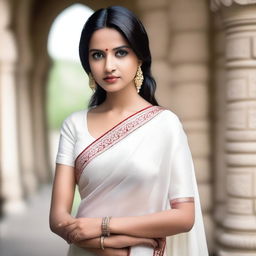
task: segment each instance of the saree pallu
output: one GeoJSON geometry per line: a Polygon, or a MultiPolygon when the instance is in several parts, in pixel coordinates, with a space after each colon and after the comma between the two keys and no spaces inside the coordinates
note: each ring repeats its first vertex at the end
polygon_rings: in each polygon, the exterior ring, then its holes
{"type": "MultiPolygon", "coordinates": [[[[195,222],[193,228],[188,232],[168,237],[168,254],[165,246],[158,250],[144,246],[134,246],[130,248],[130,256],[208,256],[204,229],[193,163],[186,136],[180,121],[174,113],[159,106],[151,106],[141,110],[130,116],[108,131],[99,138],[94,140],[76,157],[75,164],[76,178],[81,198],[81,202],[78,210],[77,217],[98,217],[111,216],[115,217],[128,216],[140,216],[170,209],[176,203],[194,200],[195,204],[195,222]]],[[[96,256],[86,250],[71,244],[68,256],[96,256]]],[[[87,109],[84,114],[87,115],[87,109]]]]}

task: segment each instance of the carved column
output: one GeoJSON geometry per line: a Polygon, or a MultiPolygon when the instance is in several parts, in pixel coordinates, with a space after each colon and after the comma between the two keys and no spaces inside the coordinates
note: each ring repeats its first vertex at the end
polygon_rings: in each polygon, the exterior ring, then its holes
{"type": "Polygon", "coordinates": [[[212,200],[211,200],[210,169],[210,153],[208,107],[208,63],[209,59],[208,54],[208,9],[207,2],[203,0],[172,0],[146,1],[142,1],[138,1],[141,12],[142,20],[146,27],[149,34],[150,44],[153,57],[153,74],[156,78],[158,87],[157,92],[157,98],[160,104],[168,108],[177,114],[181,118],[187,133],[193,156],[199,188],[206,227],[210,251],[213,247],[212,240],[212,231],[213,225],[210,214],[212,200]]]}
{"type": "Polygon", "coordinates": [[[33,120],[34,128],[33,126],[34,138],[34,154],[35,168],[39,184],[40,183],[46,183],[50,181],[51,174],[51,170],[49,156],[47,149],[48,149],[47,135],[46,118],[46,110],[45,106],[46,102],[46,92],[45,85],[47,80],[47,76],[49,68],[48,61],[49,59],[44,50],[41,53],[37,52],[37,55],[34,55],[35,59],[40,59],[40,64],[39,62],[35,65],[35,69],[33,73],[31,88],[32,94],[33,120]]]}
{"type": "Polygon", "coordinates": [[[140,12],[140,17],[147,30],[150,42],[150,48],[153,60],[152,65],[152,71],[157,83],[156,97],[160,105],[170,108],[171,106],[170,102],[171,86],[170,81],[171,71],[171,67],[168,59],[169,45],[170,37],[169,39],[170,32],[168,15],[168,11],[169,5],[168,0],[162,0],[158,1],[152,0],[148,0],[145,4],[145,0],[137,0],[138,9],[140,12]]]}
{"type": "Polygon", "coordinates": [[[0,52],[0,125],[1,123],[0,132],[0,157],[1,187],[1,191],[4,201],[4,212],[9,213],[22,210],[24,206],[22,199],[22,190],[20,182],[20,172],[19,168],[17,127],[16,90],[16,86],[14,77],[15,75],[15,67],[17,59],[17,52],[15,39],[13,33],[9,28],[9,24],[11,19],[10,2],[6,0],[0,0],[0,49],[2,49],[0,52]]]}
{"type": "Polygon", "coordinates": [[[20,146],[20,166],[22,175],[21,179],[24,186],[24,191],[26,195],[32,195],[36,190],[37,186],[37,182],[35,170],[34,160],[35,158],[33,148],[33,140],[32,117],[32,112],[31,91],[29,85],[31,77],[31,66],[32,61],[30,39],[28,30],[29,26],[30,10],[31,0],[24,0],[16,3],[15,8],[15,16],[14,25],[16,33],[19,52],[19,58],[17,68],[17,90],[18,118],[18,130],[20,146]]]}
{"type": "Polygon", "coordinates": [[[48,150],[48,141],[46,117],[46,83],[51,62],[47,52],[47,39],[51,24],[52,24],[53,18],[58,13],[64,8],[69,5],[68,1],[62,4],[62,1],[56,5],[56,1],[47,2],[37,1],[33,6],[33,11],[30,18],[31,28],[32,49],[33,49],[32,55],[34,64],[31,75],[31,82],[30,86],[32,107],[33,133],[33,141],[34,155],[35,169],[39,184],[50,182],[52,173],[51,170],[50,158],[48,150]],[[44,16],[47,12],[47,18],[44,16]]]}
{"type": "Polygon", "coordinates": [[[172,67],[172,87],[170,97],[170,102],[171,108],[181,119],[187,134],[194,161],[204,220],[209,250],[211,252],[214,248],[212,235],[213,233],[213,223],[211,213],[212,208],[211,165],[210,129],[209,92],[209,50],[208,41],[209,25],[208,18],[209,20],[208,3],[204,0],[171,0],[169,8],[169,23],[171,27],[169,58],[169,62],[172,67]]]}
{"type": "MultiPolygon", "coordinates": [[[[224,25],[225,31],[226,48],[225,49],[226,61],[225,65],[226,71],[226,102],[227,106],[224,110],[226,113],[226,141],[225,141],[227,172],[227,181],[226,185],[227,197],[226,212],[222,220],[223,231],[219,231],[217,238],[220,245],[218,251],[218,255],[223,256],[251,256],[255,255],[256,249],[256,157],[256,57],[256,5],[245,5],[254,1],[222,1],[222,3],[230,6],[221,6],[220,11],[224,25]],[[239,5],[234,2],[244,5],[239,5]]],[[[216,9],[216,2],[220,5],[220,1],[212,1],[212,7],[216,9]]]]}
{"type": "Polygon", "coordinates": [[[226,125],[225,127],[226,112],[222,110],[226,109],[226,98],[225,75],[225,37],[223,25],[219,16],[216,14],[214,18],[214,42],[213,49],[214,55],[213,68],[213,72],[212,76],[213,78],[212,91],[211,95],[213,95],[212,103],[213,123],[212,121],[213,131],[213,138],[212,142],[214,155],[213,154],[214,191],[214,216],[216,223],[216,229],[221,229],[221,225],[226,205],[226,170],[225,147],[225,133],[226,125]]]}

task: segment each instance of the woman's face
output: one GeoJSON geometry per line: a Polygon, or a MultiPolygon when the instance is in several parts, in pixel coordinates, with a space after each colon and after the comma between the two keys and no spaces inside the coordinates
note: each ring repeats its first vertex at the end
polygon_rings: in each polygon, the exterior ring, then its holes
{"type": "Polygon", "coordinates": [[[107,92],[115,92],[123,89],[128,86],[133,86],[136,91],[134,80],[138,66],[140,63],[136,55],[129,45],[125,38],[116,30],[111,28],[104,28],[98,30],[93,33],[90,41],[89,48],[89,62],[91,71],[94,78],[99,85],[107,92]]]}

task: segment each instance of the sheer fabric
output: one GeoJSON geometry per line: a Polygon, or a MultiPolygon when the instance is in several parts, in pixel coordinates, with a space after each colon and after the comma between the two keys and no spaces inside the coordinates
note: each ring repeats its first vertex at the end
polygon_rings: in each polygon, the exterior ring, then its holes
{"type": "MultiPolygon", "coordinates": [[[[165,247],[158,251],[142,246],[135,246],[130,248],[130,256],[154,256],[158,255],[173,256],[208,256],[200,204],[195,176],[193,163],[186,136],[181,123],[176,115],[171,111],[158,106],[151,106],[137,112],[114,127],[96,140],[90,134],[87,127],[87,110],[75,112],[64,121],[62,126],[58,152],[56,162],[75,167],[75,173],[81,198],[81,202],[78,210],[77,217],[132,216],[144,215],[169,209],[174,205],[182,201],[194,200],[196,212],[195,224],[189,232],[168,237],[168,254],[165,247]]],[[[71,245],[68,256],[96,256],[86,250],[71,245]]]]}

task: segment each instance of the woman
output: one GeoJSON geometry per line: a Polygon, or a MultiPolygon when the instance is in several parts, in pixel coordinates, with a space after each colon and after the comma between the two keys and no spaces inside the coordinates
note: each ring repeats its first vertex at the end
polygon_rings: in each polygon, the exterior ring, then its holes
{"type": "Polygon", "coordinates": [[[94,91],[88,109],[73,113],[63,122],[60,139],[53,190],[50,217],[50,228],[70,243],[69,256],[88,255],[113,256],[117,255],[132,256],[167,255],[166,244],[166,237],[171,235],[168,256],[208,256],[198,194],[191,155],[183,128],[177,116],[171,111],[159,106],[154,96],[156,85],[151,75],[151,58],[147,34],[142,24],[135,15],[124,7],[114,6],[96,11],[87,21],[82,31],[79,49],[81,62],[90,79],[90,86],[94,91]],[[76,182],[81,196],[81,201],[76,218],[70,215],[76,182]]]}

